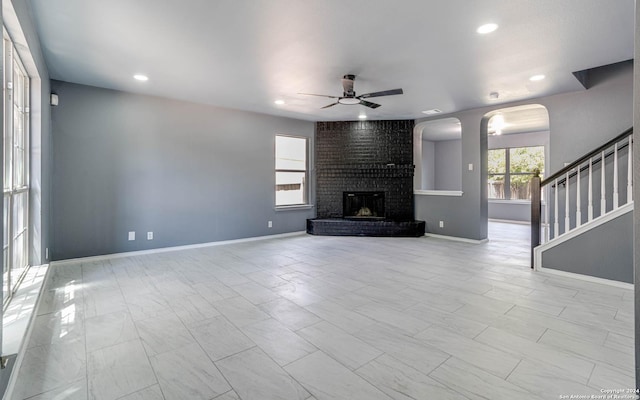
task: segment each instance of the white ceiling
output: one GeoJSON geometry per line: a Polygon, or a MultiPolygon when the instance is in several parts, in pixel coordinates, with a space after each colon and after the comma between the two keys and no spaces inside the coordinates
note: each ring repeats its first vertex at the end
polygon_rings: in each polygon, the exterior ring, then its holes
{"type": "Polygon", "coordinates": [[[634,0],[452,0],[442,1],[404,0],[400,2],[385,0],[179,0],[38,0],[30,2],[52,79],[309,120],[353,120],[364,110],[370,119],[423,118],[421,111],[437,107],[444,113],[582,89],[572,72],[633,58],[634,20],[634,0]],[[355,89],[358,94],[403,87],[405,94],[371,99],[383,106],[374,110],[361,106],[340,105],[322,110],[332,99],[298,95],[297,92],[342,95],[341,77],[345,74],[356,74],[355,89]],[[487,35],[476,34],[476,27],[489,21],[499,24],[499,30],[487,35]],[[133,74],[146,73],[151,80],[143,83],[132,79],[133,74]],[[545,74],[547,79],[535,83],[527,79],[534,74],[545,74]],[[490,100],[489,92],[499,92],[499,100],[490,100]],[[274,105],[275,99],[284,99],[286,105],[274,105]]]}

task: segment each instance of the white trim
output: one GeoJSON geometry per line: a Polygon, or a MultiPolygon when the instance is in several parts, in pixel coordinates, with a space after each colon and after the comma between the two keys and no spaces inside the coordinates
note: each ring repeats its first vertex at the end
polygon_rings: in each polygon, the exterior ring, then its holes
{"type": "Polygon", "coordinates": [[[48,284],[50,274],[52,269],[50,264],[44,264],[38,267],[46,267],[47,269],[44,277],[33,309],[31,314],[30,319],[16,358],[15,363],[11,372],[3,398],[4,399],[10,399],[12,398],[19,370],[23,361],[34,327],[34,323],[37,316],[37,310],[38,310],[42,299],[45,286],[48,284]]]}
{"type": "Polygon", "coordinates": [[[52,266],[71,264],[78,262],[89,262],[106,260],[116,258],[120,258],[136,256],[186,250],[232,244],[256,241],[282,238],[306,234],[306,231],[298,231],[294,232],[254,237],[219,241],[188,245],[169,247],[146,250],[117,253],[95,256],[83,257],[50,262],[52,266]]]}
{"type": "Polygon", "coordinates": [[[505,223],[514,224],[525,225],[529,225],[531,224],[530,221],[514,220],[499,219],[489,218],[488,221],[490,222],[505,223]]]}
{"type": "Polygon", "coordinates": [[[425,237],[432,237],[434,238],[448,240],[462,242],[476,244],[480,244],[488,242],[490,240],[486,239],[478,240],[460,237],[451,236],[435,234],[431,233],[425,233],[425,237]]]}
{"type": "Polygon", "coordinates": [[[634,285],[630,283],[623,282],[617,281],[586,275],[564,271],[547,268],[540,267],[535,270],[540,273],[581,280],[584,281],[611,286],[629,290],[634,290],[634,285]]]}
{"type": "Polygon", "coordinates": [[[501,204],[524,205],[531,205],[531,201],[529,200],[519,200],[499,199],[488,199],[489,204],[490,203],[501,204]]]}
{"type": "Polygon", "coordinates": [[[418,195],[439,196],[453,196],[460,197],[463,195],[463,191],[440,190],[439,190],[414,190],[414,195],[418,195]]]}
{"type": "Polygon", "coordinates": [[[550,241],[538,246],[533,251],[541,253],[545,251],[569,240],[574,238],[591,229],[601,225],[629,212],[634,211],[633,202],[624,205],[608,213],[582,225],[581,226],[559,236],[550,241]]]}
{"type": "Polygon", "coordinates": [[[579,227],[557,237],[548,242],[534,248],[534,270],[547,273],[566,276],[579,279],[621,287],[629,288],[625,285],[634,285],[621,282],[604,279],[581,274],[546,268],[542,267],[542,253],[558,245],[576,237],[589,230],[612,220],[629,212],[632,212],[634,203],[630,202],[602,216],[596,218],[591,221],[584,224],[579,227]]]}
{"type": "Polygon", "coordinates": [[[294,205],[278,206],[274,207],[275,212],[276,211],[287,211],[304,210],[308,210],[313,208],[315,206],[312,204],[302,204],[300,205],[294,205]]]}

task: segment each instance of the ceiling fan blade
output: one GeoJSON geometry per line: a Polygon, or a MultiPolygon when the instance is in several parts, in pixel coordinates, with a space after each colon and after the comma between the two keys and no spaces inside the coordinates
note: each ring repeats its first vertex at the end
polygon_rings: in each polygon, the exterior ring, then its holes
{"type": "Polygon", "coordinates": [[[328,108],[338,104],[340,103],[336,102],[331,104],[330,104],[326,106],[320,108],[323,109],[328,108]]]}
{"type": "Polygon", "coordinates": [[[301,93],[297,93],[300,95],[306,95],[322,97],[333,98],[340,98],[337,96],[323,95],[317,94],[301,93]]]}
{"type": "Polygon", "coordinates": [[[361,100],[359,104],[369,107],[374,109],[380,107],[380,104],[378,104],[370,102],[363,100],[361,100]]]}
{"type": "Polygon", "coordinates": [[[403,94],[403,91],[400,87],[399,89],[395,89],[383,91],[369,93],[358,96],[360,98],[364,98],[379,97],[383,96],[396,95],[403,94]]]}

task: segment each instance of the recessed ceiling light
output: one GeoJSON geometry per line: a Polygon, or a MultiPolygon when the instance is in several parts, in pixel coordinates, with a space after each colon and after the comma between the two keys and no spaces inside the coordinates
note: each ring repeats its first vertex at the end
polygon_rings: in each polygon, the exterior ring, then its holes
{"type": "Polygon", "coordinates": [[[139,81],[148,81],[149,78],[145,75],[141,74],[136,74],[135,76],[134,74],[134,79],[138,80],[139,81]]]}
{"type": "Polygon", "coordinates": [[[442,111],[438,109],[432,109],[423,111],[421,112],[427,115],[432,115],[442,113],[442,111]]]}
{"type": "Polygon", "coordinates": [[[482,34],[486,34],[490,33],[494,31],[498,28],[498,25],[494,23],[487,23],[489,24],[485,24],[477,28],[477,33],[482,34]]]}
{"type": "Polygon", "coordinates": [[[360,119],[365,119],[368,117],[364,114],[361,114],[357,117],[360,119]]]}
{"type": "Polygon", "coordinates": [[[280,99],[276,100],[273,102],[278,105],[284,105],[285,103],[285,101],[280,99]]]}
{"type": "Polygon", "coordinates": [[[537,75],[535,75],[530,77],[529,80],[532,81],[540,81],[544,79],[545,79],[545,75],[541,74],[537,75]]]}

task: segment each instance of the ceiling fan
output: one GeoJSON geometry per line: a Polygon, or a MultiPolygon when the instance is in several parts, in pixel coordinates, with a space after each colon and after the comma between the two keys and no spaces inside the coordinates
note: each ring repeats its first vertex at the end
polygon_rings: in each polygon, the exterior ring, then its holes
{"type": "Polygon", "coordinates": [[[380,107],[380,104],[375,103],[363,100],[369,98],[403,94],[402,88],[383,91],[368,93],[357,96],[353,88],[354,86],[355,75],[344,75],[342,79],[342,83],[344,91],[342,96],[336,96],[302,93],[298,94],[332,98],[337,100],[336,102],[323,107],[322,109],[331,107],[338,104],[353,105],[360,104],[374,109],[380,107]]]}

